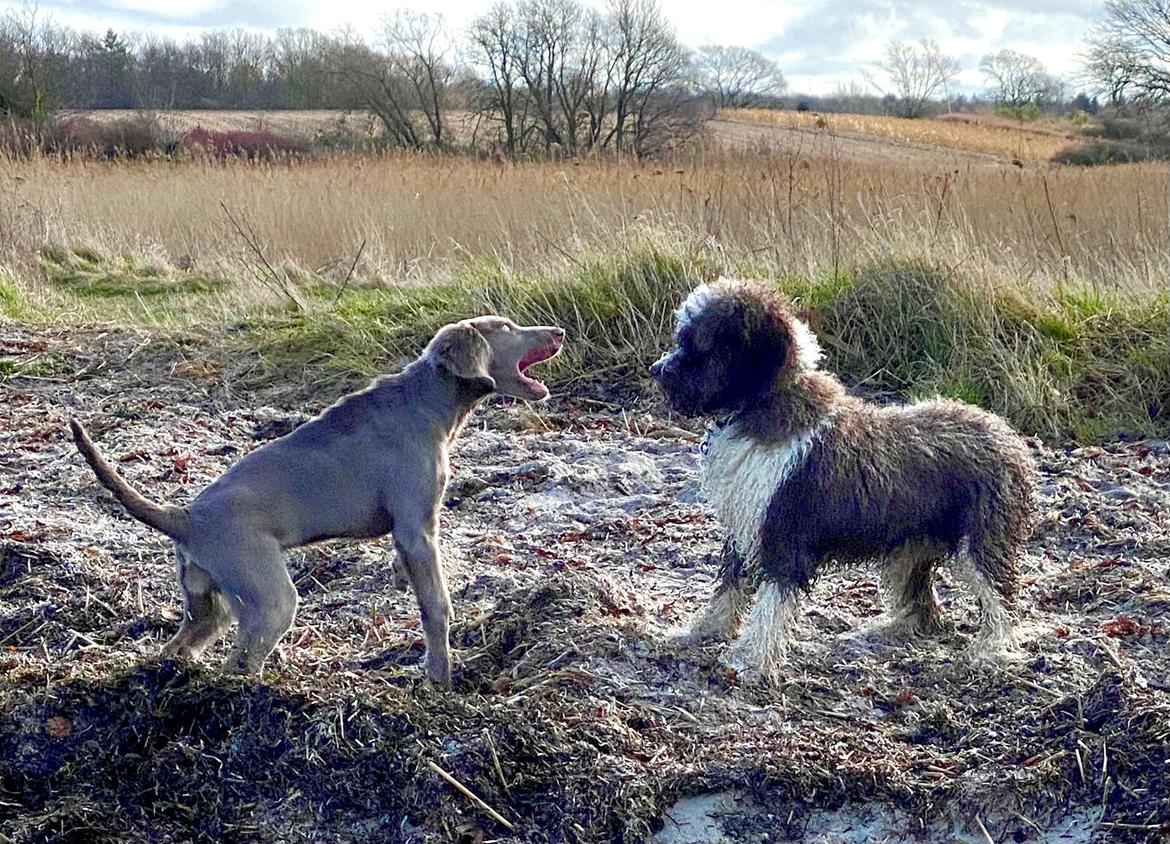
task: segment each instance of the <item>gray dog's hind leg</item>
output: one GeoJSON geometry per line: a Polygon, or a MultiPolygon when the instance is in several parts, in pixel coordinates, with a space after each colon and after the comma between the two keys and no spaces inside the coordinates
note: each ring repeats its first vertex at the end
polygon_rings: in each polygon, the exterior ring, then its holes
{"type": "Polygon", "coordinates": [[[397,552],[393,561],[392,566],[393,584],[396,589],[401,592],[405,592],[410,586],[409,566],[404,559],[401,552],[397,552]]]}
{"type": "Polygon", "coordinates": [[[296,614],[298,597],[284,560],[283,552],[278,542],[270,537],[247,536],[230,547],[220,546],[220,553],[231,553],[235,558],[234,564],[220,567],[219,572],[207,562],[214,576],[219,575],[218,582],[238,620],[235,643],[223,666],[225,672],[256,675],[260,673],[267,658],[292,625],[296,614]]]}
{"type": "Polygon", "coordinates": [[[206,647],[217,639],[231,622],[231,616],[220,593],[205,570],[190,561],[180,549],[177,553],[177,574],[184,601],[184,615],[179,630],[163,647],[162,656],[183,659],[196,659],[206,647]]]}
{"type": "Polygon", "coordinates": [[[451,664],[448,640],[451,617],[451,605],[446,581],[441,567],[437,543],[433,526],[422,528],[403,528],[395,532],[394,539],[397,550],[406,566],[418,601],[426,643],[426,668],[428,677],[434,682],[445,687],[451,685],[451,664]]]}

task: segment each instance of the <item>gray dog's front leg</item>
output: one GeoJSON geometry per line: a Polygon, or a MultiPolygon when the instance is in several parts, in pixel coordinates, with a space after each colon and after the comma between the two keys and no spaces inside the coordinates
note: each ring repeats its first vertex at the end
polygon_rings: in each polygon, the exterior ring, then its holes
{"type": "Polygon", "coordinates": [[[405,532],[395,536],[396,547],[406,567],[418,601],[426,643],[425,663],[428,677],[437,684],[447,688],[451,686],[451,669],[448,639],[451,616],[450,598],[440,562],[436,537],[430,532],[405,532]]]}

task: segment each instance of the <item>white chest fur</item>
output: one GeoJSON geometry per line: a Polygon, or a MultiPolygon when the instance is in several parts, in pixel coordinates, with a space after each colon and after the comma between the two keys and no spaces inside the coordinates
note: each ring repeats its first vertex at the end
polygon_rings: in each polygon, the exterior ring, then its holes
{"type": "Polygon", "coordinates": [[[707,450],[702,462],[702,491],[721,522],[735,540],[739,553],[749,565],[753,564],[759,549],[760,532],[770,503],[780,488],[804,462],[814,442],[829,421],[825,420],[815,428],[779,443],[761,443],[744,434],[736,422],[711,432],[707,441],[707,450]]]}

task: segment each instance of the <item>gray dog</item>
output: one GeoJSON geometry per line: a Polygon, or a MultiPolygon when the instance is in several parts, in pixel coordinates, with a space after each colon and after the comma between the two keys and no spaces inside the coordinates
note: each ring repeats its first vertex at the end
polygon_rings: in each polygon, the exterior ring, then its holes
{"type": "Polygon", "coordinates": [[[250,453],[184,507],[154,504],[132,488],[99,453],[81,425],[70,421],[76,445],[98,477],[134,517],[168,535],[175,541],[178,579],[186,608],[179,632],[164,646],[164,655],[194,659],[225,630],[234,614],[239,623],[234,648],[223,668],[230,672],[256,674],[295,618],[298,597],[284,561],[284,550],[329,538],[370,538],[392,533],[400,563],[417,595],[426,642],[426,669],[431,681],[449,687],[451,676],[448,636],[451,607],[436,540],[438,512],[449,473],[448,448],[472,409],[491,392],[532,400],[546,399],[548,388],[523,373],[528,366],[555,357],[564,341],[564,330],[556,327],[521,327],[500,316],[485,316],[442,327],[420,357],[398,374],[377,379],[369,388],[345,397],[293,432],[250,453]]]}

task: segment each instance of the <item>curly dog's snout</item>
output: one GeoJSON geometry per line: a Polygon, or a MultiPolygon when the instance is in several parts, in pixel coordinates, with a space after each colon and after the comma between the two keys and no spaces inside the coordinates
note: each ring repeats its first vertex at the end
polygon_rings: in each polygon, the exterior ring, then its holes
{"type": "Polygon", "coordinates": [[[674,352],[670,351],[661,356],[658,360],[651,364],[648,370],[651,378],[659,383],[666,372],[668,365],[674,360],[674,352]]]}

